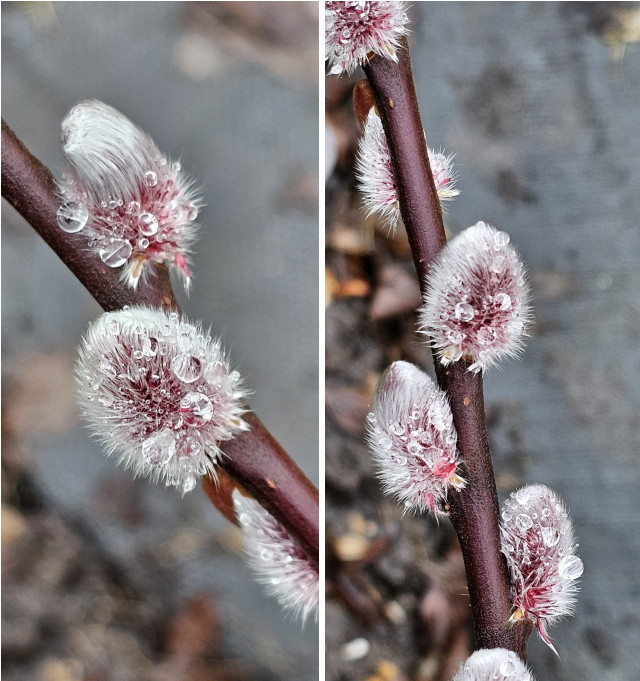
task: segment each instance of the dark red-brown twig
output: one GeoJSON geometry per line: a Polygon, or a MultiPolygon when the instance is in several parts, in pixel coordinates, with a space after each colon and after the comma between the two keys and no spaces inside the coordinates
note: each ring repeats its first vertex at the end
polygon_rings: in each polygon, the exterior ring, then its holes
{"type": "MultiPolygon", "coordinates": [[[[57,225],[56,214],[59,206],[55,181],[49,170],[38,161],[17,138],[6,123],[2,119],[2,195],[32,226],[52,248],[102,307],[106,311],[120,309],[126,305],[144,304],[178,309],[178,304],[173,293],[166,268],[161,265],[155,265],[155,275],[147,285],[140,285],[137,290],[128,289],[119,280],[118,271],[105,266],[87,247],[83,235],[64,233],[57,225]]],[[[307,552],[314,563],[318,565],[319,529],[319,511],[318,492],[252,412],[245,416],[252,429],[221,445],[225,456],[220,465],[283,524],[307,552]]],[[[213,492],[209,486],[207,492],[210,497],[213,492]]]]}
{"type": "MultiPolygon", "coordinates": [[[[463,491],[449,493],[450,517],[459,539],[464,559],[474,620],[477,648],[502,647],[510,649],[526,660],[526,644],[532,625],[524,620],[512,626],[508,622],[511,608],[506,564],[500,552],[498,499],[485,424],[482,375],[468,372],[466,362],[462,360],[444,369],[438,361],[434,361],[439,384],[448,393],[468,485],[463,491]]],[[[364,67],[386,135],[395,176],[402,218],[407,231],[421,290],[425,293],[430,265],[446,241],[441,209],[429,164],[426,144],[416,98],[406,38],[398,54],[398,63],[374,55],[364,67]]]]}

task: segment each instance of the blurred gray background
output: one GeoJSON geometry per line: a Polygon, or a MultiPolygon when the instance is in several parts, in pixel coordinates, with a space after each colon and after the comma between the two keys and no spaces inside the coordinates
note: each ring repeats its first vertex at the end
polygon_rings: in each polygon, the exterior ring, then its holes
{"type": "MultiPolygon", "coordinates": [[[[640,678],[640,201],[640,12],[637,3],[464,2],[409,2],[411,58],[422,118],[430,146],[455,154],[461,195],[446,206],[445,222],[453,234],[483,219],[509,232],[527,267],[534,292],[535,327],[521,361],[510,361],[485,376],[486,403],[492,416],[491,435],[501,497],[521,483],[545,483],[557,491],[569,506],[585,567],[575,617],[551,627],[550,633],[559,653],[559,659],[533,634],[530,644],[530,662],[538,681],[631,681],[640,678]]],[[[361,679],[375,670],[381,655],[404,667],[403,646],[381,653],[373,649],[358,663],[348,662],[348,648],[334,647],[332,679],[361,679]]],[[[334,645],[364,636],[373,643],[377,638],[354,622],[336,617],[331,628],[334,645]]],[[[358,345],[372,354],[371,343],[379,343],[380,329],[367,320],[371,335],[358,345]]],[[[372,473],[362,448],[360,495],[372,473]]],[[[417,652],[410,679],[431,679],[419,674],[417,652]]],[[[374,319],[375,283],[372,303],[366,299],[368,319],[374,319]]],[[[358,305],[339,301],[345,311],[358,305]]],[[[364,369],[381,371],[381,367],[371,363],[364,369]]],[[[337,329],[343,321],[336,311],[337,329]]]]}
{"type": "MultiPolygon", "coordinates": [[[[57,2],[2,4],[2,116],[35,156],[59,176],[65,166],[59,143],[60,122],[74,102],[97,97],[122,111],[143,129],[201,185],[206,207],[200,212],[201,238],[196,250],[192,294],[181,298],[186,313],[221,335],[233,361],[254,391],[251,404],[264,423],[314,482],[318,481],[318,56],[316,3],[291,3],[57,2]]],[[[97,304],[22,218],[2,202],[2,250],[3,452],[8,462],[5,491],[9,573],[3,588],[3,679],[48,679],[62,669],[67,678],[125,679],[160,678],[168,647],[152,642],[158,618],[173,617],[191,597],[206,594],[221,620],[220,656],[248,664],[249,678],[317,679],[317,625],[289,621],[253,580],[243,563],[237,537],[199,489],[182,499],[173,491],[130,479],[91,442],[79,421],[73,397],[72,364],[80,336],[100,311],[97,304]],[[81,558],[114,565],[145,608],[145,617],[129,617],[126,636],[116,622],[95,614],[95,597],[86,580],[74,581],[73,564],[81,558]],[[79,536],[83,547],[64,564],[76,589],[77,619],[68,614],[68,583],[49,573],[64,548],[63,532],[40,526],[35,540],[33,526],[49,513],[79,536]],[[34,575],[28,547],[43,549],[42,574],[34,575]],[[56,634],[46,634],[53,621],[56,634]]],[[[187,678],[240,678],[228,675],[185,673],[187,678]]],[[[167,678],[183,678],[174,669],[167,678]]]]}

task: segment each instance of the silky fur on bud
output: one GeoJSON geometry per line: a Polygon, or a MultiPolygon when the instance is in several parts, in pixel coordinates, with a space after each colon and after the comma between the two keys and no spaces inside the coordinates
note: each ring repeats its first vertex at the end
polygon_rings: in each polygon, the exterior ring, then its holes
{"type": "Polygon", "coordinates": [[[441,363],[445,365],[463,358],[471,362],[469,370],[475,372],[485,370],[506,356],[516,356],[522,351],[531,313],[529,305],[529,288],[525,279],[524,267],[514,248],[510,245],[508,235],[483,222],[479,222],[459,234],[445,246],[431,268],[427,284],[427,290],[420,316],[423,332],[428,335],[441,363]]]}
{"type": "MultiPolygon", "coordinates": [[[[358,155],[356,161],[356,173],[365,206],[369,215],[378,214],[383,218],[393,232],[400,219],[398,193],[389,150],[381,119],[372,107],[369,112],[359,144],[358,155]]],[[[428,149],[429,161],[437,192],[441,201],[449,200],[458,195],[459,191],[454,188],[456,178],[453,169],[453,157],[428,149]]]]}
{"type": "Polygon", "coordinates": [[[513,651],[499,648],[493,649],[482,649],[475,652],[465,661],[454,676],[453,681],[535,681],[531,672],[513,651]]]}
{"type": "Polygon", "coordinates": [[[526,618],[534,623],[542,639],[555,651],[546,629],[558,620],[573,613],[578,588],[577,581],[583,571],[583,563],[576,554],[577,544],[574,539],[572,525],[562,500],[550,489],[544,485],[538,484],[524,487],[512,493],[503,506],[501,526],[501,540],[502,552],[506,557],[511,579],[511,598],[514,608],[511,621],[526,618]]]}
{"type": "Polygon", "coordinates": [[[237,371],[232,371],[219,339],[214,339],[199,325],[193,325],[176,313],[140,306],[103,314],[89,328],[80,345],[76,368],[77,394],[82,413],[94,435],[101,441],[109,455],[114,455],[136,474],[181,487],[184,493],[194,488],[198,476],[215,473],[214,466],[221,456],[219,442],[230,439],[248,427],[241,416],[245,413],[244,399],[247,395],[237,371]]]}
{"type": "Polygon", "coordinates": [[[122,267],[122,281],[134,288],[149,275],[152,263],[163,263],[173,267],[188,288],[191,276],[189,260],[192,246],[197,238],[196,219],[201,203],[190,179],[184,175],[179,162],[173,162],[162,154],[151,138],[119,111],[99,101],[83,101],[72,108],[62,123],[63,151],[71,167],[59,189],[61,205],[57,221],[64,231],[79,232],[86,236],[90,248],[109,267],[122,267]]]}
{"type": "Polygon", "coordinates": [[[366,62],[370,53],[374,53],[382,57],[397,61],[397,50],[400,46],[400,39],[409,32],[406,26],[408,22],[405,3],[394,1],[352,1],[334,2],[325,2],[325,58],[328,62],[331,74],[351,73],[366,62]]]}
{"type": "Polygon", "coordinates": [[[408,362],[398,361],[393,363],[381,378],[375,393],[372,411],[367,418],[367,440],[385,492],[392,495],[409,510],[423,511],[428,509],[441,514],[449,487],[460,489],[466,484],[458,472],[457,437],[449,404],[445,395],[427,374],[408,362]]]}
{"type": "Polygon", "coordinates": [[[304,622],[309,615],[317,610],[319,591],[319,577],[317,568],[312,564],[304,551],[281,524],[255,500],[241,494],[238,490],[234,490],[232,497],[238,521],[243,530],[245,549],[249,564],[256,574],[258,581],[264,584],[268,593],[277,599],[282,607],[300,617],[304,622]]]}

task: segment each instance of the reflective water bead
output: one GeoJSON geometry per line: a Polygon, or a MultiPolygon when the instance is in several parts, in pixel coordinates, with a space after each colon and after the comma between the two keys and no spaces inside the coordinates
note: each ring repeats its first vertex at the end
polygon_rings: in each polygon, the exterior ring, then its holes
{"type": "Polygon", "coordinates": [[[484,345],[488,345],[492,343],[496,340],[497,334],[495,329],[491,327],[483,327],[478,330],[478,342],[484,345]]]}
{"type": "Polygon", "coordinates": [[[175,172],[179,172],[181,169],[181,165],[179,162],[176,162],[172,163],[171,169],[175,172]]]}
{"type": "Polygon", "coordinates": [[[171,363],[171,368],[177,378],[186,383],[191,383],[197,380],[202,375],[203,369],[201,361],[197,358],[191,355],[185,353],[176,356],[171,363]]]}
{"type": "Polygon", "coordinates": [[[157,355],[158,341],[154,336],[149,338],[145,338],[142,345],[142,352],[144,356],[151,357],[157,355]]]}
{"type": "Polygon", "coordinates": [[[114,378],[118,375],[113,365],[107,360],[103,358],[99,363],[99,368],[102,373],[110,378],[114,378]]]}
{"type": "Polygon", "coordinates": [[[182,492],[187,493],[191,491],[196,487],[197,482],[195,476],[191,475],[185,479],[182,485],[182,492]]]}
{"type": "Polygon", "coordinates": [[[558,530],[552,527],[542,527],[541,530],[542,539],[545,546],[552,547],[558,544],[560,537],[558,530]]]}
{"type": "Polygon", "coordinates": [[[209,422],[213,417],[214,412],[212,403],[206,395],[193,391],[185,394],[180,403],[180,409],[183,420],[186,425],[197,427],[209,422]]]}
{"type": "Polygon", "coordinates": [[[251,519],[250,515],[246,513],[243,513],[238,516],[238,520],[241,525],[246,526],[250,525],[251,523],[251,519]]]}
{"type": "Polygon", "coordinates": [[[464,322],[468,322],[472,320],[475,315],[474,307],[465,302],[460,302],[455,305],[454,312],[455,318],[459,320],[464,322]]]}
{"type": "Polygon", "coordinates": [[[143,457],[146,463],[153,465],[161,466],[165,464],[175,455],[176,447],[176,442],[173,433],[167,429],[163,429],[162,431],[154,433],[143,442],[142,447],[142,451],[143,457]]]}
{"type": "Polygon", "coordinates": [[[505,311],[511,309],[512,304],[511,297],[505,293],[501,292],[496,294],[494,298],[495,303],[500,307],[500,309],[505,311]]]}
{"type": "Polygon", "coordinates": [[[111,239],[107,245],[99,250],[99,256],[106,266],[113,268],[119,267],[128,261],[128,259],[132,252],[131,244],[127,240],[119,239],[111,239]]]}
{"type": "Polygon", "coordinates": [[[139,214],[141,208],[141,204],[137,201],[131,201],[127,206],[126,212],[130,215],[135,215],[139,214]]]}
{"type": "Polygon", "coordinates": [[[158,219],[151,212],[146,212],[139,215],[138,219],[138,223],[141,233],[146,236],[151,236],[157,233],[159,226],[158,219]]]}
{"type": "Polygon", "coordinates": [[[71,201],[62,204],[57,212],[57,222],[59,227],[64,231],[68,233],[75,233],[81,231],[87,223],[89,215],[86,205],[71,201]]]}
{"type": "Polygon", "coordinates": [[[517,320],[512,320],[507,323],[507,331],[511,334],[518,336],[523,334],[524,330],[524,324],[522,321],[515,319],[517,320]]]}
{"type": "Polygon", "coordinates": [[[515,522],[518,528],[522,530],[526,530],[532,527],[533,522],[530,516],[525,514],[520,514],[516,516],[515,522]]]}
{"type": "Polygon", "coordinates": [[[584,568],[583,561],[577,556],[574,555],[570,556],[566,556],[561,559],[558,566],[558,572],[563,577],[570,580],[576,580],[583,574],[584,568]]]}
{"type": "Polygon", "coordinates": [[[510,237],[509,234],[503,231],[497,231],[494,235],[494,246],[495,250],[500,250],[506,246],[507,246],[510,241],[510,237]]]}
{"type": "Polygon", "coordinates": [[[144,184],[149,187],[153,187],[157,185],[158,181],[158,176],[154,171],[150,170],[144,173],[144,184]]]}
{"type": "Polygon", "coordinates": [[[142,237],[137,240],[137,245],[139,249],[145,250],[149,245],[149,241],[146,237],[142,237]]]}

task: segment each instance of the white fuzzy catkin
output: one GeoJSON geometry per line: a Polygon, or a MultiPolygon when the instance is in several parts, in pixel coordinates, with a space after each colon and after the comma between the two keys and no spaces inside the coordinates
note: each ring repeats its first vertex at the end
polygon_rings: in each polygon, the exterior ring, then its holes
{"type": "Polygon", "coordinates": [[[478,223],[462,232],[447,244],[431,267],[421,314],[422,331],[428,335],[441,363],[445,365],[463,358],[471,361],[470,371],[483,371],[505,357],[518,355],[522,351],[531,313],[529,305],[529,288],[525,279],[524,267],[514,248],[510,244],[509,235],[483,222],[478,223]]]}
{"type": "Polygon", "coordinates": [[[325,56],[332,74],[350,73],[367,61],[369,53],[373,53],[397,62],[396,52],[400,45],[399,40],[408,33],[407,25],[408,19],[404,2],[394,1],[340,1],[336,2],[325,2],[325,56]]]}
{"type": "Polygon", "coordinates": [[[63,151],[71,167],[59,189],[61,204],[57,217],[60,228],[69,233],[81,232],[86,238],[90,249],[109,267],[122,268],[122,279],[129,286],[135,288],[140,280],[147,277],[153,263],[163,263],[174,268],[188,288],[191,276],[189,261],[191,249],[197,237],[195,221],[201,204],[190,180],[183,174],[180,163],[171,161],[163,155],[150,137],[114,108],[97,100],[83,101],[73,107],[62,123],[63,151]]]}
{"type": "Polygon", "coordinates": [[[281,524],[255,500],[241,494],[238,490],[234,490],[232,497],[239,524],[243,530],[245,549],[249,563],[268,593],[277,599],[282,607],[300,617],[304,622],[309,615],[317,610],[319,594],[319,581],[318,570],[309,560],[306,554],[281,524]]]}
{"type": "MultiPolygon", "coordinates": [[[[369,214],[379,214],[385,221],[391,230],[395,230],[400,218],[400,213],[397,189],[388,146],[381,120],[373,108],[369,111],[359,143],[358,154],[356,161],[356,173],[363,198],[363,202],[369,214]]],[[[459,191],[454,188],[456,178],[453,169],[453,157],[428,149],[429,161],[437,192],[441,201],[449,200],[458,195],[459,191]]]]}
{"type": "Polygon", "coordinates": [[[79,404],[91,430],[103,444],[109,455],[114,455],[136,474],[177,486],[184,492],[194,489],[198,475],[215,474],[214,466],[221,456],[219,442],[230,439],[248,427],[242,418],[246,410],[243,400],[247,395],[237,371],[232,371],[218,339],[214,339],[198,325],[193,325],[176,313],[141,305],[102,315],[91,325],[81,343],[76,368],[76,379],[79,404]]]}
{"type": "Polygon", "coordinates": [[[515,621],[522,618],[528,618],[534,623],[542,639],[555,651],[547,632],[548,626],[573,613],[578,587],[577,581],[583,571],[583,563],[576,554],[577,544],[574,539],[572,525],[562,499],[545,485],[537,484],[524,487],[512,493],[503,506],[501,526],[501,545],[508,564],[511,580],[511,599],[515,609],[511,619],[515,621]]]}
{"type": "Polygon", "coordinates": [[[408,362],[398,361],[393,363],[381,378],[375,394],[371,412],[367,418],[367,440],[385,492],[392,495],[409,510],[442,512],[449,487],[460,489],[466,484],[458,472],[457,438],[448,401],[445,394],[439,389],[427,374],[408,362]]]}
{"type": "Polygon", "coordinates": [[[475,652],[464,662],[454,677],[452,681],[536,681],[527,667],[514,652],[500,648],[494,649],[482,649],[475,652]]]}

